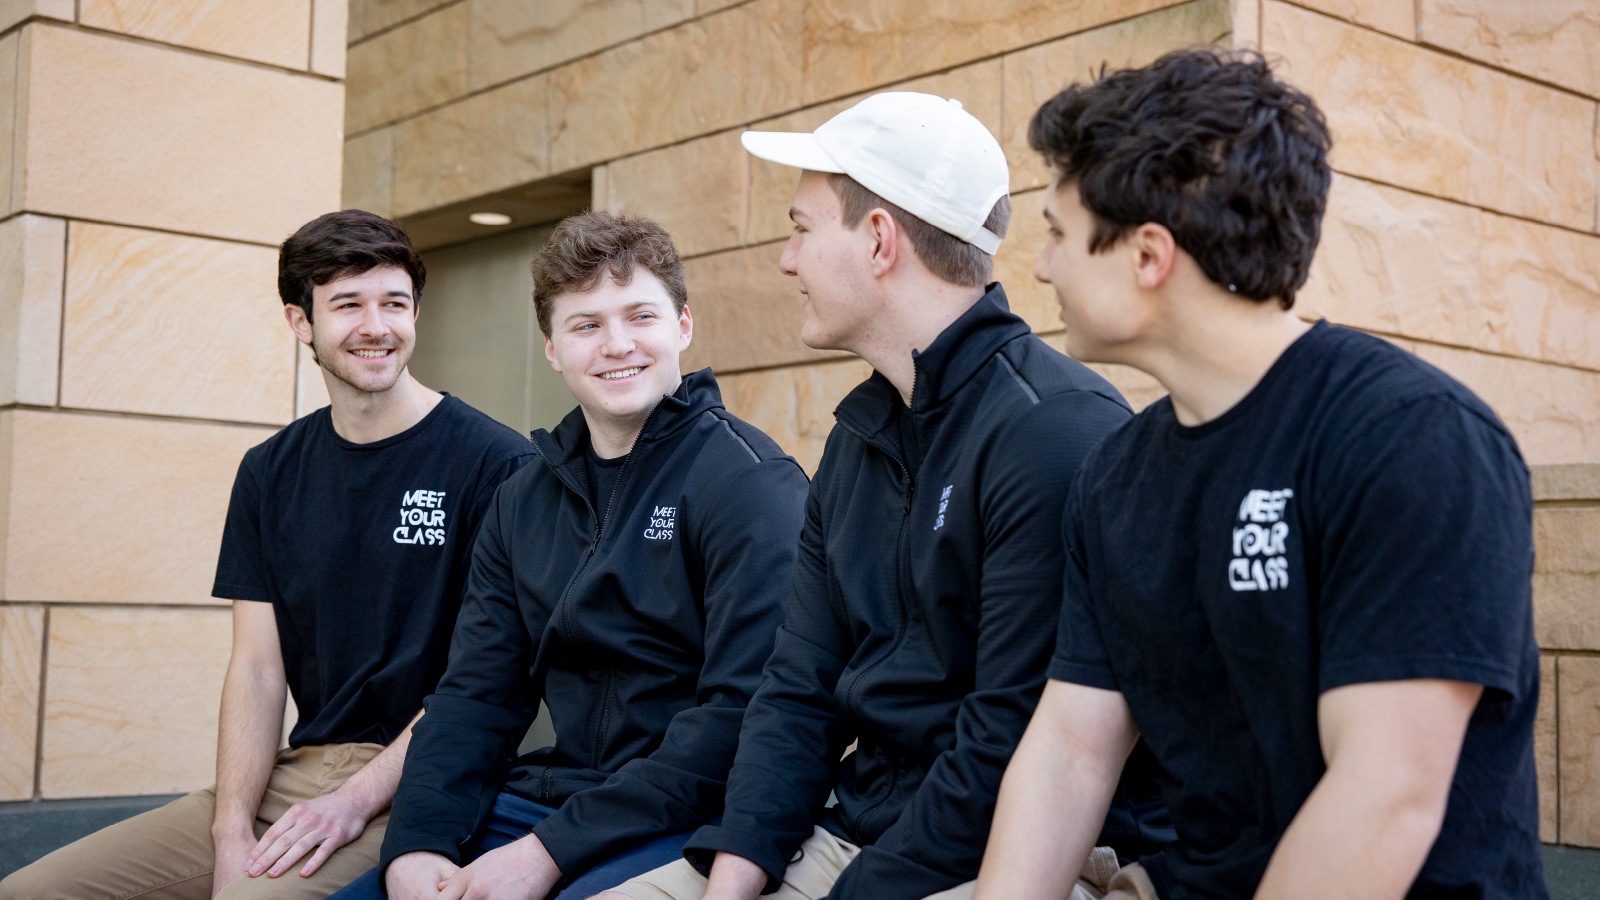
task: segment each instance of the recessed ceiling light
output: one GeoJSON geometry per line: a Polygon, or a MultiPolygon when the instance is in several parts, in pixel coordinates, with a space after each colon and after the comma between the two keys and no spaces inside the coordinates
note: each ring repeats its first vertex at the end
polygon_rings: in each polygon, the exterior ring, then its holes
{"type": "Polygon", "coordinates": [[[469,215],[469,220],[473,223],[488,226],[502,226],[512,223],[511,216],[496,212],[476,212],[469,215]]]}

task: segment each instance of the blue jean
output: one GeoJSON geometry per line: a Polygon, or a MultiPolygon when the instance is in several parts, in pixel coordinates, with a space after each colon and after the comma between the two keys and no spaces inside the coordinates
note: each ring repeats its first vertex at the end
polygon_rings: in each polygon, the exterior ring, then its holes
{"type": "MultiPolygon", "coordinates": [[[[685,832],[646,841],[603,861],[569,881],[564,889],[550,896],[549,900],[582,900],[616,886],[632,878],[681,858],[683,847],[693,832],[685,832]]],[[[483,832],[466,848],[463,864],[469,863],[488,852],[508,844],[530,833],[533,828],[557,810],[501,790],[483,832]]],[[[379,870],[374,867],[333,895],[329,900],[384,900],[385,894],[379,870]]]]}

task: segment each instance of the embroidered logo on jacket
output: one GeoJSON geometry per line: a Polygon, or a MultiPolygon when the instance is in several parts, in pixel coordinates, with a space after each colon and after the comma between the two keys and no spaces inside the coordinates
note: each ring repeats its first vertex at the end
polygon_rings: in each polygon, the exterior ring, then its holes
{"type": "Polygon", "coordinates": [[[1293,489],[1275,490],[1250,490],[1239,506],[1238,519],[1242,524],[1235,527],[1232,533],[1233,558],[1228,567],[1229,586],[1236,591],[1266,591],[1289,587],[1288,561],[1285,555],[1290,526],[1284,519],[1285,506],[1294,495],[1293,489]]]}
{"type": "Polygon", "coordinates": [[[939,530],[943,525],[945,521],[945,513],[948,507],[949,501],[952,493],[953,485],[949,485],[942,490],[937,515],[933,529],[935,531],[939,530]]]}
{"type": "Polygon", "coordinates": [[[392,535],[394,542],[402,544],[415,544],[436,545],[443,544],[446,539],[446,511],[441,508],[447,492],[423,490],[411,490],[404,494],[400,511],[401,525],[394,529],[392,535]]]}
{"type": "Polygon", "coordinates": [[[658,541],[668,541],[672,539],[675,530],[676,512],[676,507],[654,506],[650,519],[650,525],[642,532],[645,539],[658,541]]]}

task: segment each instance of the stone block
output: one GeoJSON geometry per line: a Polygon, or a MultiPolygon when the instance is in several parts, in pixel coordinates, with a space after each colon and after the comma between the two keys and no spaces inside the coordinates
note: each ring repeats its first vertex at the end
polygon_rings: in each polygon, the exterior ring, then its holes
{"type": "Polygon", "coordinates": [[[804,5],[805,67],[804,103],[810,104],[862,91],[1115,21],[1176,4],[1174,0],[996,0],[985,3],[954,0],[817,0],[804,5]]]}
{"type": "Polygon", "coordinates": [[[0,222],[0,406],[15,403],[49,406],[56,404],[67,223],[60,219],[24,214],[0,222]]]}
{"type": "Polygon", "coordinates": [[[563,66],[551,72],[551,172],[566,172],[647,149],[765,118],[800,105],[802,5],[784,0],[756,1],[677,26],[563,66]]]}
{"type": "Polygon", "coordinates": [[[672,234],[680,256],[689,257],[738,246],[742,243],[748,195],[750,157],[740,144],[738,131],[725,131],[712,136],[617,160],[607,166],[607,208],[639,214],[657,221],[672,234]]]}
{"type": "Polygon", "coordinates": [[[284,425],[293,419],[294,339],[283,320],[281,300],[276,296],[277,252],[270,248],[112,226],[73,222],[67,257],[67,282],[62,329],[61,404],[66,407],[284,425]]]}
{"type": "Polygon", "coordinates": [[[1232,28],[1229,43],[1233,49],[1260,49],[1260,0],[1229,0],[1229,18],[1232,24],[1232,28]]]}
{"type": "Polygon", "coordinates": [[[1575,462],[1600,459],[1600,422],[1593,412],[1600,407],[1600,373],[1419,342],[1416,355],[1454,376],[1488,403],[1512,432],[1528,464],[1575,462]]]}
{"type": "Polygon", "coordinates": [[[1560,656],[1557,662],[1559,755],[1560,843],[1600,848],[1600,657],[1560,656]]]}
{"type": "Polygon", "coordinates": [[[796,279],[783,275],[776,266],[783,245],[772,243],[707,255],[684,262],[690,307],[696,323],[694,339],[683,360],[683,371],[693,371],[709,365],[721,373],[843,356],[840,352],[811,350],[800,339],[803,299],[796,279]]]}
{"type": "Polygon", "coordinates": [[[1364,329],[1600,370],[1600,239],[1336,174],[1311,279],[1297,297],[1297,305],[1307,316],[1322,316],[1364,329]]]}
{"type": "Polygon", "coordinates": [[[455,0],[349,0],[349,38],[352,43],[425,14],[450,3],[455,0]]]}
{"type": "Polygon", "coordinates": [[[1596,180],[1593,140],[1595,102],[1273,0],[1265,0],[1263,11],[1264,50],[1285,57],[1282,76],[1313,96],[1326,114],[1334,139],[1331,161],[1342,172],[1542,221],[1588,231],[1595,224],[1596,180]]]}
{"type": "Polygon", "coordinates": [[[859,358],[850,357],[842,360],[724,375],[718,377],[725,404],[730,411],[763,430],[800,463],[808,474],[814,474],[835,421],[833,411],[846,394],[872,374],[871,366],[859,358]]]}
{"type": "Polygon", "coordinates": [[[330,400],[325,381],[320,367],[313,358],[309,348],[303,345],[296,345],[296,373],[295,415],[297,419],[307,414],[330,404],[330,400]]]}
{"type": "Polygon", "coordinates": [[[1530,471],[1533,495],[1535,502],[1571,500],[1600,500],[1600,463],[1586,462],[1578,463],[1530,466],[1530,471]]]}
{"type": "Polygon", "coordinates": [[[361,209],[386,217],[394,216],[395,140],[397,127],[391,126],[368,132],[345,141],[341,201],[343,207],[361,209]]]}
{"type": "Polygon", "coordinates": [[[67,22],[74,21],[76,0],[0,0],[0,30],[8,29],[20,22],[31,17],[45,17],[67,22]]]}
{"type": "Polygon", "coordinates": [[[1356,24],[1379,30],[1408,41],[1416,40],[1417,34],[1417,17],[1415,4],[1390,0],[1294,0],[1298,5],[1311,8],[1328,15],[1356,24]]]}
{"type": "Polygon", "coordinates": [[[1540,841],[1547,843],[1557,842],[1559,830],[1559,771],[1557,723],[1557,672],[1556,657],[1542,654],[1540,660],[1540,693],[1534,728],[1534,748],[1537,773],[1540,841]]]}
{"type": "Polygon", "coordinates": [[[540,179],[549,173],[548,77],[540,75],[464,99],[400,123],[395,130],[394,209],[402,216],[540,179]]]}
{"type": "Polygon", "coordinates": [[[1533,578],[1536,641],[1541,648],[1568,650],[1600,650],[1600,505],[1563,505],[1539,505],[1534,512],[1534,531],[1537,556],[1533,578]]]}
{"type": "Polygon", "coordinates": [[[345,62],[347,50],[349,2],[345,0],[313,0],[310,67],[313,72],[341,79],[345,77],[345,62]]]}
{"type": "Polygon", "coordinates": [[[244,451],[273,434],[272,428],[19,409],[11,411],[10,487],[5,540],[6,562],[0,596],[13,601],[184,604],[209,604],[220,536],[233,480],[244,451]],[[107,464],[108,448],[115,448],[115,464],[107,464]]]}
{"type": "Polygon", "coordinates": [[[1419,19],[1417,36],[1420,41],[1562,86],[1591,97],[1600,97],[1600,7],[1590,0],[1540,0],[1536,2],[1506,2],[1502,0],[1419,0],[1417,6],[1419,19]]]}
{"type": "Polygon", "coordinates": [[[745,1],[743,0],[696,0],[695,5],[695,15],[701,16],[716,12],[745,1]]]}
{"type": "Polygon", "coordinates": [[[311,0],[231,0],[225,4],[207,0],[78,0],[78,20],[80,24],[150,40],[293,69],[307,69],[310,51],[311,0]]]}
{"type": "Polygon", "coordinates": [[[447,102],[467,92],[467,42],[470,10],[467,4],[459,3],[423,16],[351,46],[347,52],[345,130],[352,135],[447,102]]]}
{"type": "Polygon", "coordinates": [[[537,4],[518,0],[472,0],[469,45],[469,89],[477,90],[547,68],[685,21],[696,14],[693,0],[546,0],[537,4]]]}
{"type": "Polygon", "coordinates": [[[44,799],[189,792],[213,781],[219,699],[231,645],[231,612],[227,609],[167,609],[62,607],[51,610],[44,719],[40,752],[40,787],[44,799]],[[115,765],[107,765],[108,753],[114,753],[115,765]]]}
{"type": "MultiPolygon", "coordinates": [[[[1000,133],[1002,80],[1000,60],[992,60],[890,86],[887,90],[923,92],[956,99],[998,137],[1000,133]]],[[[787,215],[800,171],[751,157],[751,203],[746,243],[752,243],[787,238],[793,227],[787,215]]],[[[869,94],[858,94],[752,125],[752,130],[810,132],[830,118],[865,98],[869,94]]]]}
{"type": "Polygon", "coordinates": [[[44,608],[36,605],[0,607],[0,801],[28,800],[33,796],[38,726],[38,711],[44,632],[44,608]]]}
{"type": "Polygon", "coordinates": [[[334,82],[83,31],[36,25],[24,31],[28,69],[25,144],[26,176],[19,206],[31,211],[276,245],[303,223],[337,204],[342,140],[338,127],[343,88],[334,82]]]}
{"type": "MultiPolygon", "coordinates": [[[[1092,362],[1084,364],[1111,383],[1121,394],[1135,412],[1141,411],[1151,403],[1167,395],[1168,391],[1153,377],[1137,369],[1121,364],[1092,362]]],[[[1045,341],[1056,350],[1065,353],[1065,331],[1043,336],[1045,341]]]]}
{"type": "Polygon", "coordinates": [[[1003,60],[1005,104],[999,136],[1011,167],[1013,192],[1049,184],[1049,171],[1042,158],[1027,145],[1027,130],[1033,115],[1042,104],[1072,82],[1087,82],[1105,65],[1113,69],[1145,65],[1171,49],[1223,42],[1234,26],[1225,0],[1199,0],[1083,32],[1007,55],[1003,60]]]}

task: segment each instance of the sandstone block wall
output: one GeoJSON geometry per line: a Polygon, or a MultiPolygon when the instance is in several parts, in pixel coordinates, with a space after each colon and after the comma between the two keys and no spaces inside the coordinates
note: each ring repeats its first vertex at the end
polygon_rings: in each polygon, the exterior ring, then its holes
{"type": "Polygon", "coordinates": [[[23,0],[0,7],[0,156],[0,801],[165,793],[204,787],[212,778],[218,693],[230,643],[229,608],[208,596],[230,486],[242,452],[325,399],[319,375],[298,356],[275,294],[275,247],[294,227],[340,203],[346,11],[344,0],[23,0]]]}
{"type": "MultiPolygon", "coordinates": [[[[655,216],[678,236],[699,328],[688,364],[717,369],[729,407],[766,429],[809,468],[815,467],[838,399],[868,371],[858,359],[810,350],[799,343],[796,287],[776,271],[795,172],[748,158],[736,141],[744,128],[810,129],[871,91],[900,87],[957,97],[1000,138],[1012,165],[1015,218],[996,265],[1016,310],[1040,333],[1061,347],[1053,295],[1030,278],[1048,174],[1025,147],[1026,122],[1040,101],[1101,65],[1139,64],[1175,47],[1207,43],[1262,49],[1323,106],[1334,132],[1336,177],[1318,260],[1298,309],[1384,336],[1460,378],[1487,400],[1510,426],[1531,464],[1573,464],[1600,460],[1600,130],[1600,7],[1592,0],[1066,0],[661,0],[562,0],[531,7],[506,0],[352,0],[344,197],[404,217],[548,177],[590,174],[594,205],[655,216]]],[[[1546,678],[1539,744],[1545,839],[1600,847],[1600,713],[1595,710],[1598,551],[1592,545],[1594,490],[1576,502],[1550,487],[1564,477],[1540,473],[1538,615],[1546,678]]],[[[1139,408],[1163,394],[1151,379],[1120,367],[1099,367],[1139,408]]]]}

